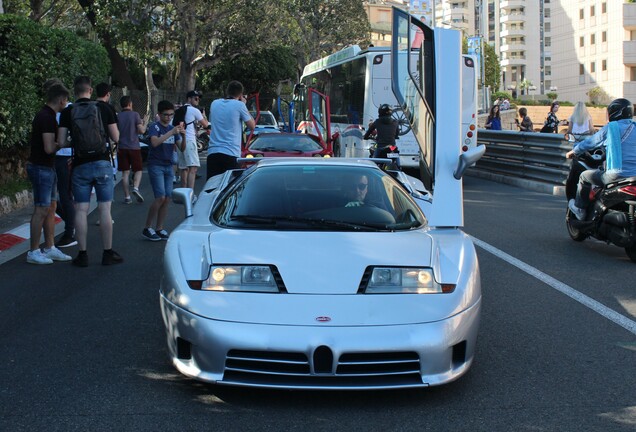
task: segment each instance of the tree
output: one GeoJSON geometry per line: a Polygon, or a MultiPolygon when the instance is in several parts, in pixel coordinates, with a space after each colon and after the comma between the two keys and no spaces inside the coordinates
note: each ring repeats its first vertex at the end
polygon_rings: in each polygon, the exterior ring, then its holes
{"type": "Polygon", "coordinates": [[[533,83],[525,78],[524,78],[520,84],[519,85],[520,91],[521,89],[521,94],[527,93],[531,86],[532,88],[533,84],[533,83]]]}
{"type": "Polygon", "coordinates": [[[485,74],[484,81],[485,85],[490,87],[493,91],[497,91],[500,86],[501,69],[499,59],[497,53],[493,47],[487,43],[483,43],[484,51],[484,64],[485,74]]]}

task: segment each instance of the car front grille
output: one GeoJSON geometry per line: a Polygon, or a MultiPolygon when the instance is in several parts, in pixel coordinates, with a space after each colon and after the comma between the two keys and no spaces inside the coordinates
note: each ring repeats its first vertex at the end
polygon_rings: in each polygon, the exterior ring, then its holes
{"type": "Polygon", "coordinates": [[[270,387],[321,388],[385,388],[414,387],[423,385],[420,373],[420,360],[418,354],[414,352],[343,353],[333,367],[326,366],[325,358],[329,359],[330,349],[322,345],[316,349],[311,362],[305,353],[240,350],[231,350],[226,357],[224,377],[222,383],[270,387]]]}

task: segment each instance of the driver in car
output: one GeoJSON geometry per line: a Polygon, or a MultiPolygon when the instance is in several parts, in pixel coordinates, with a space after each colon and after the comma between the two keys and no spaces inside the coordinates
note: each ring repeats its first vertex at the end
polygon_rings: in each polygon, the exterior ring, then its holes
{"type": "Polygon", "coordinates": [[[345,195],[348,201],[344,207],[355,207],[364,205],[364,201],[366,197],[368,189],[368,179],[366,175],[358,175],[353,177],[349,183],[348,183],[345,195]]]}

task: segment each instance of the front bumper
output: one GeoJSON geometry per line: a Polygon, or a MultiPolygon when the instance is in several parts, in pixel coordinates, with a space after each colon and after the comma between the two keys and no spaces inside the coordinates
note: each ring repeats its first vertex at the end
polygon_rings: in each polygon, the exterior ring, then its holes
{"type": "Polygon", "coordinates": [[[191,313],[167,300],[160,294],[161,309],[166,331],[169,353],[175,367],[185,375],[205,382],[241,386],[296,389],[380,389],[422,387],[444,384],[457,379],[467,371],[473,360],[479,324],[481,299],[468,309],[448,319],[429,323],[405,325],[336,327],[249,324],[208,319],[191,313]]]}

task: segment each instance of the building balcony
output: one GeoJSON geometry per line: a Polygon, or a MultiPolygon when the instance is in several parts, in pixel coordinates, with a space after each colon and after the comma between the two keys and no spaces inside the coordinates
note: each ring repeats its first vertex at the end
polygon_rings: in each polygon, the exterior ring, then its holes
{"type": "Polygon", "coordinates": [[[631,101],[636,100],[636,81],[624,81],[623,84],[623,97],[631,101]]]}
{"type": "Polygon", "coordinates": [[[516,12],[514,13],[508,14],[500,16],[500,23],[504,24],[508,23],[519,22],[525,22],[526,20],[526,13],[516,12]]]}
{"type": "Polygon", "coordinates": [[[526,36],[526,31],[524,28],[520,27],[516,27],[514,28],[508,28],[500,32],[500,37],[504,38],[509,37],[521,37],[526,36]]]}
{"type": "Polygon", "coordinates": [[[526,5],[526,1],[524,0],[501,0],[500,3],[500,8],[503,10],[520,7],[525,7],[526,5]]]}
{"type": "Polygon", "coordinates": [[[636,3],[623,3],[623,27],[627,30],[636,30],[636,3]]]}
{"type": "Polygon", "coordinates": [[[507,58],[502,59],[500,63],[502,67],[515,66],[525,66],[526,64],[526,57],[524,56],[519,56],[515,57],[507,58]]]}
{"type": "Polygon", "coordinates": [[[627,66],[636,66],[636,41],[623,41],[623,63],[627,66]]]}
{"type": "Polygon", "coordinates": [[[500,46],[500,50],[502,53],[505,52],[514,52],[525,51],[527,48],[525,43],[523,42],[512,42],[514,43],[504,44],[500,46]]]}

